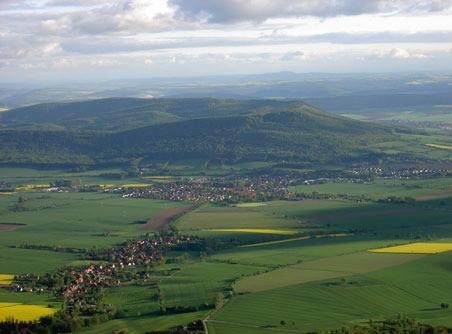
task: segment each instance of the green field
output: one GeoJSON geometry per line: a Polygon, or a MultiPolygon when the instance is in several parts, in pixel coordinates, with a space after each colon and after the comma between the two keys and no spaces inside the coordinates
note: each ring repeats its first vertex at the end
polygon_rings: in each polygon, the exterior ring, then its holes
{"type": "Polygon", "coordinates": [[[338,256],[332,256],[316,260],[309,261],[279,269],[270,271],[259,275],[246,277],[238,281],[234,286],[234,290],[239,293],[264,291],[287,286],[328,279],[348,276],[354,274],[372,272],[387,267],[391,267],[415,260],[420,257],[416,255],[385,254],[377,254],[386,256],[375,256],[377,253],[364,252],[347,254],[338,256]]]}
{"type": "Polygon", "coordinates": [[[109,178],[108,176],[102,176],[114,173],[124,173],[123,169],[115,168],[88,170],[80,172],[72,172],[60,169],[39,170],[28,168],[16,168],[0,167],[0,171],[1,179],[8,182],[14,186],[18,186],[26,184],[45,184],[57,180],[69,180],[76,184],[123,184],[144,182],[139,177],[127,177],[120,179],[109,178]]]}
{"type": "Polygon", "coordinates": [[[103,247],[115,244],[135,235],[144,233],[137,222],[146,221],[155,214],[168,208],[180,205],[179,203],[160,201],[124,199],[117,195],[90,193],[64,193],[60,194],[48,193],[25,193],[20,195],[0,196],[0,220],[2,224],[25,224],[25,227],[6,233],[0,233],[0,246],[13,246],[27,243],[36,245],[63,246],[77,247],[81,248],[94,246],[103,247]],[[20,212],[10,211],[20,196],[26,198],[25,210],[20,212]]]}
{"type": "MultiPolygon", "coordinates": [[[[120,311],[116,319],[77,331],[81,333],[144,333],[151,330],[165,330],[197,320],[207,318],[209,333],[221,334],[238,333],[246,334],[284,332],[293,333],[333,329],[366,321],[392,318],[400,314],[431,324],[452,325],[452,311],[440,307],[441,303],[452,303],[452,288],[449,283],[452,278],[452,252],[434,255],[390,254],[371,253],[367,250],[412,242],[449,242],[452,238],[452,199],[449,193],[452,178],[401,180],[378,179],[369,183],[345,182],[295,186],[296,192],[359,196],[371,199],[384,198],[388,196],[415,197],[417,201],[409,204],[381,203],[342,198],[318,200],[278,201],[240,205],[226,205],[204,204],[178,218],[172,225],[180,233],[203,237],[209,247],[202,251],[174,252],[168,257],[184,255],[184,260],[144,268],[151,274],[146,281],[132,280],[118,287],[105,289],[105,300],[120,311]],[[212,308],[220,292],[226,300],[225,305],[213,313],[212,308]],[[163,314],[160,306],[182,309],[181,313],[163,314]],[[262,234],[261,230],[290,231],[296,234],[262,234]],[[160,287],[160,298],[156,286],[160,287]]],[[[87,264],[77,254],[59,251],[24,249],[23,245],[87,248],[107,248],[151,231],[143,230],[142,223],[166,209],[186,205],[182,202],[123,198],[119,194],[97,193],[51,193],[36,191],[23,191],[15,194],[0,196],[0,224],[22,224],[17,229],[0,231],[0,274],[47,273],[64,266],[87,264]],[[24,210],[14,210],[20,198],[23,203],[24,210]]],[[[63,171],[40,171],[25,169],[3,168],[4,178],[16,185],[40,184],[65,177],[76,180],[73,173],[63,171]]],[[[50,294],[14,293],[0,287],[0,301],[4,303],[19,303],[59,307],[62,302],[50,294]]],[[[85,185],[98,182],[115,183],[99,177],[101,171],[90,171],[77,175],[85,185]]],[[[134,178],[120,181],[135,184],[143,181],[134,178]]]]}
{"type": "Polygon", "coordinates": [[[204,317],[206,316],[206,312],[192,312],[175,315],[167,316],[155,316],[151,317],[147,316],[143,316],[112,320],[102,324],[85,329],[77,331],[79,333],[88,334],[107,333],[124,332],[128,334],[140,334],[148,332],[151,327],[154,331],[162,330],[166,330],[182,324],[186,324],[204,317]]]}
{"type": "MultiPolygon", "coordinates": [[[[209,324],[215,333],[216,321],[261,328],[272,327],[283,329],[279,321],[284,320],[288,329],[303,332],[322,329],[335,329],[346,323],[358,322],[369,318],[378,319],[393,317],[398,313],[436,324],[452,325],[452,316],[449,311],[440,308],[440,303],[452,301],[450,297],[451,287],[446,283],[452,272],[444,265],[451,260],[452,255],[448,254],[424,257],[407,263],[365,274],[349,276],[345,280],[331,279],[249,294],[234,298],[221,310],[215,314],[209,324]]],[[[222,333],[232,332],[236,326],[223,329],[222,333]]]]}
{"type": "Polygon", "coordinates": [[[344,116],[356,119],[370,121],[400,121],[419,122],[424,123],[427,128],[429,123],[434,122],[440,122],[452,124],[452,105],[430,105],[428,106],[416,106],[401,108],[374,108],[370,109],[362,108],[358,111],[343,114],[344,116]]]}
{"type": "Polygon", "coordinates": [[[180,270],[170,277],[162,279],[161,284],[165,297],[165,302],[169,306],[186,306],[193,305],[197,306],[208,303],[212,304],[216,293],[227,291],[230,287],[232,281],[241,277],[252,274],[264,269],[263,267],[250,266],[239,264],[233,264],[209,262],[197,262],[199,263],[188,264],[184,265],[180,270]]]}
{"type": "Polygon", "coordinates": [[[306,185],[302,185],[294,187],[294,192],[307,193],[311,193],[315,192],[323,194],[346,195],[363,196],[374,199],[384,198],[390,196],[421,198],[430,194],[434,194],[442,191],[446,191],[452,189],[452,178],[439,178],[423,180],[396,180],[398,179],[388,180],[382,179],[364,183],[340,182],[333,182],[320,184],[306,185]]]}
{"type": "Polygon", "coordinates": [[[12,231],[0,231],[0,255],[1,267],[5,274],[34,273],[44,273],[55,268],[77,262],[78,258],[75,254],[42,250],[15,248],[26,244],[36,246],[56,246],[82,248],[103,247],[111,246],[138,235],[145,233],[141,227],[141,223],[147,220],[157,213],[171,207],[182,205],[174,202],[123,199],[117,195],[89,193],[40,193],[33,192],[0,197],[0,224],[24,224],[19,228],[12,231]],[[25,210],[18,212],[11,210],[18,200],[19,196],[25,198],[25,210]]]}
{"type": "Polygon", "coordinates": [[[178,221],[177,226],[181,231],[215,229],[254,228],[258,229],[273,228],[289,229],[299,227],[298,221],[285,219],[281,217],[275,217],[260,209],[264,206],[256,207],[218,207],[210,205],[211,206],[204,206],[190,213],[178,221]]]}

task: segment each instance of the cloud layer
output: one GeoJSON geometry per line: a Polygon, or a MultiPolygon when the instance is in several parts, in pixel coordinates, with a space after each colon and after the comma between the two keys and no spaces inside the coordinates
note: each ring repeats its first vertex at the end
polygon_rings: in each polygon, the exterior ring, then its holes
{"type": "Polygon", "coordinates": [[[2,78],[27,79],[33,76],[36,80],[47,77],[58,78],[63,74],[85,79],[104,77],[215,74],[288,70],[300,71],[424,70],[452,69],[452,63],[447,60],[452,54],[452,0],[192,0],[1,0],[0,5],[0,74],[2,78]]]}
{"type": "Polygon", "coordinates": [[[225,0],[170,0],[173,4],[177,5],[182,15],[203,16],[212,22],[230,22],[245,21],[249,20],[254,21],[263,21],[270,18],[293,17],[311,16],[326,17],[345,15],[354,15],[374,13],[411,13],[434,12],[442,11],[448,9],[452,6],[452,1],[448,0],[434,0],[430,1],[422,0],[357,0],[353,1],[347,0],[239,0],[223,1],[225,0]]]}

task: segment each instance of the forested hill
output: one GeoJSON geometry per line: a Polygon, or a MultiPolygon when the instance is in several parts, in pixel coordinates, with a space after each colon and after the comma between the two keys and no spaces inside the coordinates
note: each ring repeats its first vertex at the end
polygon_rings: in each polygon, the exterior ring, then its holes
{"type": "Polygon", "coordinates": [[[53,129],[119,131],[158,124],[193,119],[211,117],[242,116],[282,110],[292,111],[302,109],[307,105],[301,101],[250,100],[215,99],[207,98],[194,98],[190,99],[184,98],[146,99],[134,98],[110,98],[106,99],[64,103],[52,103],[40,104],[11,110],[0,114],[0,126],[11,128],[22,128],[27,127],[53,129]]]}
{"type": "Polygon", "coordinates": [[[301,102],[215,100],[211,99],[170,99],[158,100],[111,99],[105,100],[65,104],[59,110],[56,104],[47,108],[43,105],[19,109],[6,113],[7,117],[3,119],[3,126],[14,125],[0,131],[0,161],[4,164],[10,163],[29,164],[69,164],[126,163],[134,158],[143,158],[147,160],[214,159],[229,161],[273,160],[300,161],[307,163],[339,163],[371,159],[376,157],[368,147],[372,144],[394,139],[396,137],[389,128],[340,117],[323,112],[301,102]],[[160,112],[172,117],[162,124],[146,125],[155,121],[152,114],[144,115],[151,110],[160,112]],[[82,126],[89,118],[96,127],[82,126]],[[120,115],[124,115],[122,127],[120,115]],[[132,117],[139,114],[138,121],[132,117]],[[110,128],[117,131],[107,132],[110,128]],[[119,131],[120,127],[128,129],[119,131]]]}

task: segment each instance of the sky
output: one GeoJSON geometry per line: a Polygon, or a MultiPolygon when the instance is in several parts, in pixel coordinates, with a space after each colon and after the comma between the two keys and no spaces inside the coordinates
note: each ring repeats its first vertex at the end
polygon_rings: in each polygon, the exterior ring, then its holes
{"type": "Polygon", "coordinates": [[[208,0],[0,0],[0,81],[78,80],[83,81],[107,79],[241,74],[283,71],[304,72],[387,72],[410,71],[452,71],[452,0],[208,0]]]}

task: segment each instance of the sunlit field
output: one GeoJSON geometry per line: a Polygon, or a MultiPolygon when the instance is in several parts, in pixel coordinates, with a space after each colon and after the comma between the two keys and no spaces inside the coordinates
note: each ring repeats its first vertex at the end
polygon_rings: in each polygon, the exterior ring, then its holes
{"type": "Polygon", "coordinates": [[[452,150],[452,146],[451,145],[439,144],[426,144],[426,146],[434,148],[450,150],[452,150]]]}
{"type": "Polygon", "coordinates": [[[14,278],[14,275],[6,274],[0,274],[0,285],[6,285],[11,284],[14,278]]]}
{"type": "Polygon", "coordinates": [[[291,230],[268,229],[248,229],[233,228],[229,229],[211,229],[208,231],[219,232],[232,232],[247,233],[266,234],[287,235],[292,235],[297,233],[297,231],[291,230]]]}
{"type": "Polygon", "coordinates": [[[0,303],[0,321],[4,321],[12,318],[16,320],[23,321],[34,321],[40,319],[41,317],[53,315],[57,310],[43,306],[37,305],[29,305],[14,303],[0,303]]]}
{"type": "Polygon", "coordinates": [[[452,243],[412,243],[408,244],[375,249],[370,250],[371,252],[378,253],[402,253],[425,254],[436,254],[451,251],[452,249],[452,243]]]}
{"type": "Polygon", "coordinates": [[[266,205],[266,203],[258,202],[251,202],[249,203],[241,203],[236,205],[237,207],[248,208],[264,206],[266,205]]]}

